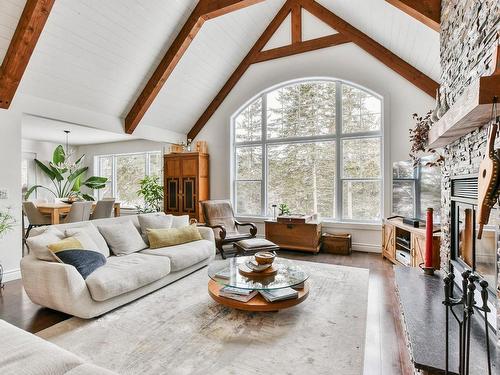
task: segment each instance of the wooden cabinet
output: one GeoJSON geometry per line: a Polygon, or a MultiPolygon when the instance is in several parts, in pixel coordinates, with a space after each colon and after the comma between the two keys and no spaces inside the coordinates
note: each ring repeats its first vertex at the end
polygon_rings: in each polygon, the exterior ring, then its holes
{"type": "Polygon", "coordinates": [[[171,153],[164,156],[164,211],[168,214],[179,215],[183,215],[187,214],[200,222],[204,222],[200,202],[209,199],[209,155],[196,152],[189,152],[187,153],[171,153]]]}
{"type": "Polygon", "coordinates": [[[281,223],[269,220],[265,222],[265,229],[266,239],[274,243],[283,249],[304,251],[316,253],[320,251],[321,237],[321,223],[315,222],[311,222],[302,224],[290,223],[281,223]]]}
{"type": "MultiPolygon", "coordinates": [[[[424,264],[426,235],[425,228],[417,228],[404,224],[401,219],[397,218],[385,220],[383,227],[382,246],[382,256],[387,259],[396,264],[402,264],[401,259],[401,255],[406,256],[409,260],[407,265],[413,267],[418,267],[424,264]],[[398,257],[398,252],[402,254],[398,257]]],[[[440,266],[440,234],[439,227],[435,227],[433,238],[433,267],[438,270],[440,266]]]]}

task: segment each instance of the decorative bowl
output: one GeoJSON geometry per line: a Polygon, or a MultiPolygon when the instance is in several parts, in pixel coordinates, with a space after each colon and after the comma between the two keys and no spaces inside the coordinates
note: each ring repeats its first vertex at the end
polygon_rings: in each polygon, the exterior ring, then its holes
{"type": "Polygon", "coordinates": [[[272,264],[276,256],[277,255],[273,252],[267,251],[259,251],[261,252],[257,252],[254,256],[257,263],[261,265],[266,264],[272,264]]]}

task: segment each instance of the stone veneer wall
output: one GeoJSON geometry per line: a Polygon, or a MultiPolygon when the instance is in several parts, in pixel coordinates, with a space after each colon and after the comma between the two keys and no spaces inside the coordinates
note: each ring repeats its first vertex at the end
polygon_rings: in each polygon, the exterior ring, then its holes
{"type": "MultiPolygon", "coordinates": [[[[492,53],[498,41],[498,34],[500,30],[500,2],[496,0],[442,0],[441,9],[440,59],[442,72],[440,81],[441,93],[445,93],[450,107],[469,84],[478,77],[491,74],[494,69],[492,62],[492,53]]],[[[447,268],[450,255],[451,242],[450,229],[450,211],[451,181],[449,177],[477,173],[483,156],[486,140],[487,128],[483,127],[461,138],[444,149],[445,162],[443,168],[442,191],[442,229],[441,262],[442,267],[447,268]]],[[[500,307],[497,302],[498,321],[500,326],[500,307]]],[[[497,334],[500,342],[500,328],[497,334]]],[[[500,260],[500,247],[497,254],[500,260]]]]}

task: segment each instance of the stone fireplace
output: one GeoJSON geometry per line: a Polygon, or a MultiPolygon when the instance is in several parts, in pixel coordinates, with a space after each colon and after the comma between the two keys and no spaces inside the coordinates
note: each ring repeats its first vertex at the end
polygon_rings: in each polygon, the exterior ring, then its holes
{"type": "MultiPolygon", "coordinates": [[[[456,100],[475,79],[492,74],[495,68],[492,55],[498,42],[498,34],[500,30],[500,13],[498,0],[441,0],[441,66],[442,72],[440,81],[441,93],[446,95],[448,104],[451,108],[456,100]]],[[[441,255],[441,266],[447,270],[450,263],[472,267],[479,265],[484,273],[488,273],[487,281],[493,282],[492,295],[497,290],[499,277],[491,277],[491,254],[480,253],[481,243],[475,242],[474,205],[476,197],[467,197],[460,202],[452,191],[453,184],[461,177],[476,178],[485,148],[487,132],[487,127],[481,127],[469,133],[445,147],[443,151],[445,160],[442,170],[442,207],[441,220],[442,230],[441,255]],[[472,251],[473,246],[477,251],[472,251]]],[[[489,234],[496,233],[500,223],[498,218],[500,209],[492,210],[489,229],[489,234]]],[[[498,259],[500,259],[500,250],[498,242],[498,234],[494,234],[497,257],[494,261],[495,272],[498,276],[498,259]]],[[[497,139],[497,149],[500,144],[497,139]]]]}

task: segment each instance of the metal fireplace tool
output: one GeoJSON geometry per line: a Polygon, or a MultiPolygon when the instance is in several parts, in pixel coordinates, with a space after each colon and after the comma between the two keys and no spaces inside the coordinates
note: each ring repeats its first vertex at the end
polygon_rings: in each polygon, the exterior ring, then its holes
{"type": "Polygon", "coordinates": [[[482,306],[476,306],[475,296],[476,284],[480,279],[469,270],[462,272],[462,294],[460,298],[454,298],[454,281],[455,275],[449,272],[444,278],[444,285],[445,299],[443,303],[446,307],[446,353],[445,374],[449,374],[449,337],[450,333],[449,326],[449,315],[450,311],[458,323],[459,327],[459,375],[469,375],[469,367],[472,319],[475,310],[479,311],[484,313],[484,318],[485,336],[487,353],[488,375],[492,375],[491,368],[491,361],[489,335],[489,327],[487,315],[491,311],[488,305],[488,293],[487,289],[488,285],[487,281],[482,280],[478,283],[481,289],[481,294],[482,306]],[[458,309],[458,314],[454,309],[455,306],[462,306],[458,309]],[[462,310],[462,316],[460,317],[460,310],[462,310]]]}

